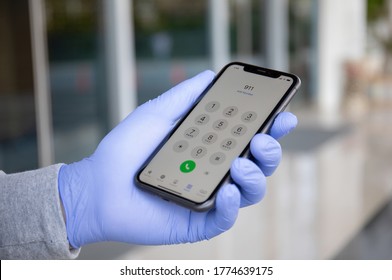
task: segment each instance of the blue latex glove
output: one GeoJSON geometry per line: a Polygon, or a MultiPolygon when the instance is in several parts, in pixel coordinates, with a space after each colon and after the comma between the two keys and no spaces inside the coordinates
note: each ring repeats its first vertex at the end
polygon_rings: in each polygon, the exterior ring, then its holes
{"type": "Polygon", "coordinates": [[[261,200],[265,192],[266,184],[265,176],[271,175],[281,160],[281,147],[275,139],[281,137],[295,127],[297,122],[296,117],[289,113],[281,113],[276,119],[269,135],[256,135],[251,142],[251,151],[257,163],[241,158],[234,160],[231,169],[231,176],[236,183],[223,186],[218,192],[215,208],[205,213],[197,213],[140,190],[133,183],[135,174],[140,167],[178,120],[191,106],[200,94],[214,78],[214,72],[206,71],[178,85],[159,97],[140,106],[107,135],[101,142],[93,155],[78,162],[62,166],[59,173],[59,189],[66,216],[66,225],[69,242],[75,248],[91,243],[103,241],[117,241],[145,245],[194,242],[211,238],[227,230],[234,224],[240,207],[253,204],[261,200]]]}

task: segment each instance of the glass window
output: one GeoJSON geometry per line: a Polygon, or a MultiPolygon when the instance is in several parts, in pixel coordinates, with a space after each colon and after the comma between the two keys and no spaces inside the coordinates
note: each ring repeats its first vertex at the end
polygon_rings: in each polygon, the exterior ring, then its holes
{"type": "Polygon", "coordinates": [[[107,130],[107,96],[104,75],[103,49],[101,41],[100,0],[72,0],[66,1],[46,0],[47,30],[49,61],[50,88],[52,101],[55,162],[72,162],[92,153],[107,130]]]}
{"type": "Polygon", "coordinates": [[[231,54],[234,59],[262,66],[265,60],[264,56],[265,54],[264,40],[265,34],[265,1],[253,0],[246,1],[238,0],[230,1],[230,44],[231,54]]]}
{"type": "Polygon", "coordinates": [[[315,1],[309,0],[303,0],[301,1],[289,1],[289,43],[290,65],[290,71],[291,71],[301,77],[301,93],[296,96],[293,101],[293,104],[305,102],[312,102],[315,96],[310,93],[315,94],[315,85],[317,62],[315,58],[316,54],[317,16],[315,13],[316,6],[315,1]]]}
{"type": "Polygon", "coordinates": [[[36,124],[35,119],[34,88],[32,66],[29,13],[28,1],[1,0],[0,3],[0,74],[0,169],[8,173],[38,168],[36,124]]]}
{"type": "Polygon", "coordinates": [[[185,1],[175,0],[171,1],[159,0],[135,0],[133,9],[135,25],[135,38],[136,62],[138,89],[138,100],[139,104],[155,97],[183,80],[211,67],[208,54],[208,1],[185,1]]]}

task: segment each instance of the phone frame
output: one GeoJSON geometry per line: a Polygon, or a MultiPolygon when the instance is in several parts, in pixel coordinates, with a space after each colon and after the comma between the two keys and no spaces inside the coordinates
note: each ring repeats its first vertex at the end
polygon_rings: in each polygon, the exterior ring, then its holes
{"type": "MultiPolygon", "coordinates": [[[[276,116],[285,109],[295,94],[301,83],[300,78],[294,74],[271,69],[248,64],[240,62],[231,62],[222,68],[212,81],[197,99],[195,102],[185,115],[178,121],[174,127],[162,141],[148,158],[137,172],[134,178],[135,183],[140,189],[159,196],[164,199],[175,203],[195,211],[201,212],[206,211],[214,207],[216,195],[220,187],[226,183],[232,182],[230,175],[230,168],[225,175],[208,198],[203,203],[197,203],[175,194],[145,183],[141,181],[139,177],[144,169],[159,151],[166,142],[175,132],[179,128],[183,122],[194,109],[204,96],[208,93],[210,89],[225,71],[229,67],[234,65],[243,66],[245,71],[268,77],[276,78],[282,75],[287,76],[293,79],[293,83],[275,106],[272,111],[260,127],[255,134],[262,133],[267,133],[272,125],[276,116]]],[[[250,141],[244,148],[239,157],[251,157],[250,152],[250,141]]]]}

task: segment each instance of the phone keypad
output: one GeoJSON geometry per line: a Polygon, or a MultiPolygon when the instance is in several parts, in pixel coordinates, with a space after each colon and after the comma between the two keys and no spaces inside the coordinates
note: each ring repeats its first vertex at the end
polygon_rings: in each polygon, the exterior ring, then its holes
{"type": "Polygon", "coordinates": [[[200,130],[196,127],[193,127],[189,128],[185,131],[184,136],[185,138],[192,139],[194,138],[199,134],[200,130]]]}
{"type": "Polygon", "coordinates": [[[220,107],[220,106],[219,102],[215,101],[211,101],[213,102],[210,102],[206,105],[205,110],[208,112],[213,112],[217,111],[220,107]]]}
{"type": "Polygon", "coordinates": [[[220,147],[222,150],[229,151],[235,147],[236,145],[236,140],[232,138],[228,138],[224,140],[223,140],[220,145],[220,147]]]}
{"type": "Polygon", "coordinates": [[[208,132],[210,133],[205,134],[202,139],[202,142],[208,145],[208,144],[212,144],[217,140],[218,136],[217,134],[213,132],[208,132]]]}
{"type": "Polygon", "coordinates": [[[235,116],[238,112],[238,108],[235,106],[229,106],[231,107],[227,107],[223,112],[223,115],[227,117],[231,117],[235,116]]]}
{"type": "Polygon", "coordinates": [[[220,131],[225,129],[228,125],[228,121],[223,119],[220,119],[216,121],[213,124],[213,129],[217,131],[220,131]]]}
{"type": "Polygon", "coordinates": [[[217,165],[222,163],[225,159],[226,157],[224,153],[222,152],[217,152],[213,154],[212,154],[210,158],[210,163],[214,164],[212,165],[217,165]]]}
{"type": "Polygon", "coordinates": [[[201,158],[207,154],[207,149],[205,147],[201,146],[198,146],[194,148],[191,153],[192,157],[196,159],[201,158]]]}
{"type": "Polygon", "coordinates": [[[182,152],[186,150],[189,147],[189,143],[185,140],[182,140],[178,141],[174,144],[173,149],[176,152],[182,152]]]}
{"type": "Polygon", "coordinates": [[[247,123],[252,122],[257,118],[257,114],[256,113],[252,111],[247,111],[249,112],[245,112],[241,117],[241,119],[242,121],[247,123]]]}
{"type": "Polygon", "coordinates": [[[245,125],[239,124],[241,125],[237,125],[232,128],[231,132],[233,136],[241,136],[245,134],[247,130],[247,127],[245,125]]]}
{"type": "Polygon", "coordinates": [[[177,152],[182,152],[188,149],[189,145],[195,147],[188,151],[190,157],[196,160],[203,158],[207,155],[210,163],[213,165],[218,165],[224,162],[228,156],[227,153],[234,149],[237,145],[239,136],[240,138],[246,133],[248,129],[246,124],[250,123],[256,120],[257,114],[253,111],[240,112],[237,106],[229,106],[221,108],[221,104],[216,101],[211,101],[204,106],[205,113],[199,114],[194,120],[196,126],[192,126],[186,129],[183,135],[186,140],[181,140],[176,142],[173,149],[177,152]],[[212,145],[218,141],[218,151],[212,145]],[[228,128],[229,132],[223,132],[228,128]]]}
{"type": "Polygon", "coordinates": [[[199,125],[203,125],[207,123],[208,123],[209,119],[210,119],[209,115],[205,114],[203,114],[199,115],[197,118],[196,116],[195,123],[199,125]]]}

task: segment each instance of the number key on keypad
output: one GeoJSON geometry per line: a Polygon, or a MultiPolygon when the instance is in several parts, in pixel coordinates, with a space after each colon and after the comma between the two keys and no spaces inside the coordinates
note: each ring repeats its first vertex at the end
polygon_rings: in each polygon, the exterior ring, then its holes
{"type": "Polygon", "coordinates": [[[203,125],[207,123],[209,121],[210,117],[206,114],[203,114],[199,115],[197,118],[196,116],[195,122],[196,124],[203,125]]]}
{"type": "Polygon", "coordinates": [[[216,121],[213,124],[213,128],[218,131],[220,130],[224,130],[227,127],[228,123],[227,121],[223,119],[220,119],[216,121]]]}
{"type": "Polygon", "coordinates": [[[208,132],[210,133],[205,134],[202,139],[202,141],[206,144],[212,144],[217,140],[218,136],[217,134],[213,132],[208,132]]]}
{"type": "Polygon", "coordinates": [[[199,134],[200,130],[196,127],[192,127],[188,129],[187,129],[184,134],[185,137],[189,139],[193,139],[194,138],[199,134]]]}
{"type": "Polygon", "coordinates": [[[207,153],[207,149],[205,147],[199,146],[197,147],[196,147],[192,150],[191,154],[193,158],[197,159],[202,157],[207,153]]]}
{"type": "Polygon", "coordinates": [[[232,117],[236,115],[238,111],[238,108],[235,106],[229,106],[231,107],[227,107],[223,112],[223,115],[227,117],[232,117]]]}
{"type": "Polygon", "coordinates": [[[215,101],[212,101],[210,102],[206,105],[205,110],[208,112],[214,112],[219,109],[220,105],[219,102],[215,101]]]}
{"type": "Polygon", "coordinates": [[[228,138],[222,141],[220,146],[223,150],[228,151],[232,149],[236,146],[236,141],[232,138],[228,138]]]}
{"type": "Polygon", "coordinates": [[[247,112],[245,112],[241,117],[242,121],[246,122],[250,122],[254,121],[257,117],[257,114],[255,112],[251,111],[247,112]]]}
{"type": "Polygon", "coordinates": [[[241,124],[240,125],[236,125],[231,131],[232,135],[236,136],[240,136],[244,135],[247,130],[246,126],[241,124]]]}

